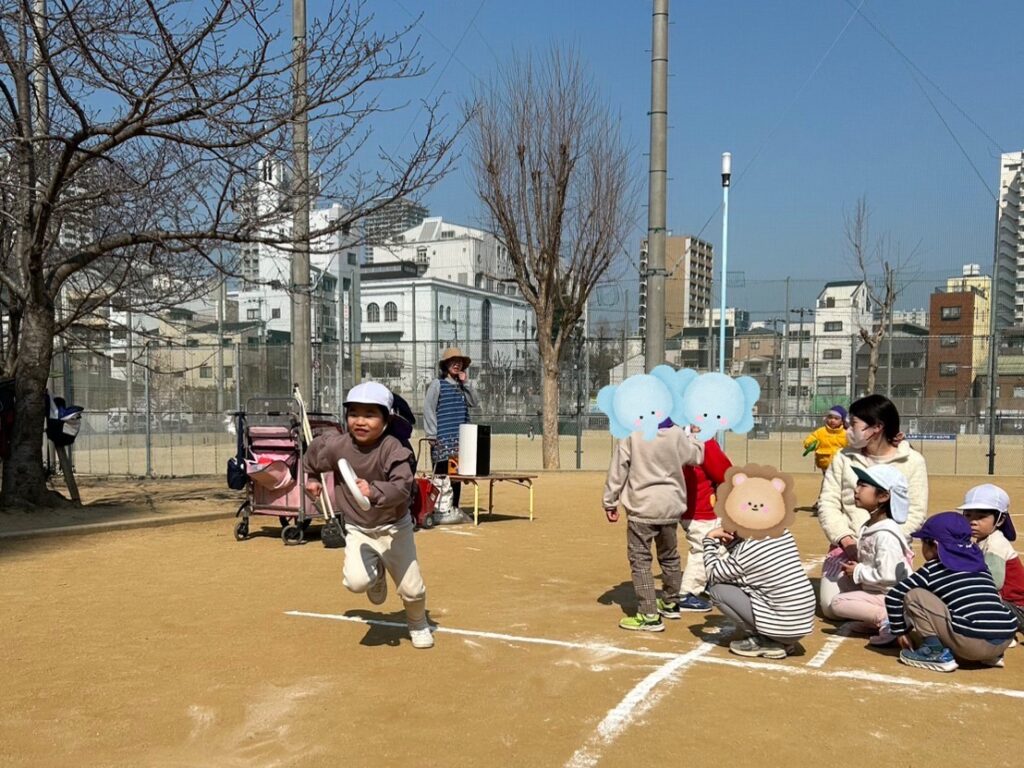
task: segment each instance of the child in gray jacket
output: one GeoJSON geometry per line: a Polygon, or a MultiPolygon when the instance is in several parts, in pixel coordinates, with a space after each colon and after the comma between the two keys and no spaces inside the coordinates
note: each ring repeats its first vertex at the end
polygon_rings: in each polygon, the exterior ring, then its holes
{"type": "Polygon", "coordinates": [[[659,632],[664,630],[662,617],[677,619],[681,617],[678,602],[681,579],[680,557],[677,544],[677,528],[681,515],[686,509],[686,489],[682,465],[700,465],[704,458],[704,445],[682,428],[666,420],[653,440],[646,440],[637,432],[619,441],[608,471],[603,498],[603,505],[607,520],[613,524],[619,519],[618,504],[622,503],[627,515],[627,552],[639,606],[636,615],[621,619],[619,626],[626,630],[659,632]],[[655,547],[663,581],[663,598],[657,597],[652,570],[652,541],[655,547]]]}

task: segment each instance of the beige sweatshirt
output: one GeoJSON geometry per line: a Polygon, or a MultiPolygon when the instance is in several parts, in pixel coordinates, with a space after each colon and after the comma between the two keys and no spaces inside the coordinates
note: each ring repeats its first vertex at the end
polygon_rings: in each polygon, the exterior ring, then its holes
{"type": "Polygon", "coordinates": [[[331,432],[314,438],[304,455],[303,466],[311,478],[320,473],[333,472],[335,481],[335,510],[349,522],[362,528],[372,528],[396,523],[409,513],[409,505],[414,474],[412,467],[412,452],[393,436],[384,435],[372,446],[364,447],[355,442],[350,433],[331,432]],[[371,508],[364,512],[355,502],[342,478],[338,465],[339,458],[345,458],[350,464],[357,478],[365,479],[370,487],[369,497],[371,508]]]}
{"type": "Polygon", "coordinates": [[[704,445],[679,426],[673,426],[667,429],[660,429],[653,440],[646,440],[637,432],[619,441],[608,471],[603,498],[603,508],[614,508],[621,502],[629,517],[651,524],[666,524],[677,523],[686,509],[686,489],[682,465],[700,465],[704,458],[704,445]]]}

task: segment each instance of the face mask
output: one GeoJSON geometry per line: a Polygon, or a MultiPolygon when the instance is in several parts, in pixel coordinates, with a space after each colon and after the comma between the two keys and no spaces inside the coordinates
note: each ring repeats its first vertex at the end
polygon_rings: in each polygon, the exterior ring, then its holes
{"type": "Polygon", "coordinates": [[[855,430],[855,429],[851,427],[846,430],[848,448],[849,447],[858,450],[862,449],[868,444],[868,438],[864,436],[861,432],[855,430]]]}

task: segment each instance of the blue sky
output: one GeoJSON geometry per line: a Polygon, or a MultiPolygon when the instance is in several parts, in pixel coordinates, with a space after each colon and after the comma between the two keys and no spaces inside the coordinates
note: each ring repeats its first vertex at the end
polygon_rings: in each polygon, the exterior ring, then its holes
{"type": "MultiPolygon", "coordinates": [[[[792,277],[793,307],[811,302],[824,280],[854,276],[843,239],[843,216],[863,194],[871,207],[873,233],[886,236],[905,255],[917,248],[916,279],[900,305],[926,306],[928,292],[968,261],[990,268],[999,152],[1024,149],[1024,99],[1020,99],[1020,1],[792,0],[771,3],[748,0],[673,1],[670,5],[669,163],[668,222],[675,234],[694,233],[721,245],[719,155],[733,152],[734,184],[730,194],[729,263],[745,276],[746,287],[730,289],[730,304],[746,305],[762,316],[781,313],[785,301],[781,280],[792,277]],[[854,10],[858,6],[941,91],[921,79],[919,88],[905,60],[854,10]]],[[[517,0],[374,0],[378,24],[408,24],[419,12],[420,51],[435,69],[424,78],[404,84],[394,94],[413,99],[443,91],[454,114],[479,77],[488,77],[516,51],[541,50],[552,44],[575,46],[621,119],[632,148],[641,191],[636,226],[624,239],[634,250],[645,230],[651,19],[652,3],[646,0],[517,0]]],[[[460,223],[480,223],[481,213],[465,161],[424,199],[432,213],[460,223]]],[[[410,110],[374,133],[382,147],[397,146],[415,118],[410,110]]],[[[623,290],[609,287],[598,298],[612,312],[623,290]]],[[[626,262],[620,268],[625,281],[636,278],[626,262]]]]}

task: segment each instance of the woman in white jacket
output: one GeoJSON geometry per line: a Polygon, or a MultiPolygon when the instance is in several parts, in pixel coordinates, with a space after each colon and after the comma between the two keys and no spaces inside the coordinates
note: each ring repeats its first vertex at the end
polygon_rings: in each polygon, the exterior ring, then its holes
{"type": "Polygon", "coordinates": [[[908,518],[899,527],[909,543],[911,534],[922,526],[927,516],[928,494],[927,468],[924,458],[901,439],[898,409],[888,398],[875,393],[855,401],[849,408],[850,423],[847,448],[837,454],[825,475],[819,498],[819,522],[831,546],[822,571],[819,600],[823,616],[832,619],[837,618],[830,607],[836,594],[858,588],[841,567],[844,562],[857,561],[857,534],[868,518],[868,513],[856,506],[854,496],[857,483],[856,467],[863,469],[879,464],[887,464],[900,471],[908,481],[908,518]]]}

